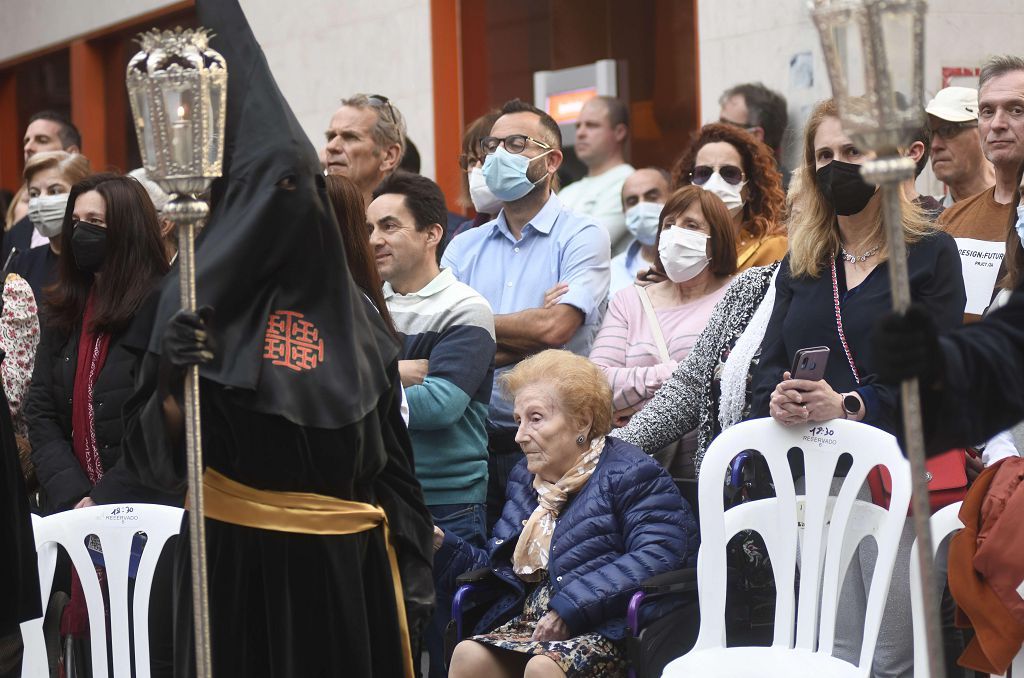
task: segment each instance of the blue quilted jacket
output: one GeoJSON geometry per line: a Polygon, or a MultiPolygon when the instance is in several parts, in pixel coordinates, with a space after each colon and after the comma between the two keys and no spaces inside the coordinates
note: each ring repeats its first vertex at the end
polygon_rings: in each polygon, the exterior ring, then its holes
{"type": "MultiPolygon", "coordinates": [[[[688,504],[681,496],[670,477],[656,461],[636,447],[615,438],[606,438],[606,444],[593,475],[561,512],[552,539],[549,563],[551,586],[551,606],[565,622],[572,637],[593,631],[617,641],[627,635],[626,614],[629,599],[643,581],[655,575],[695,564],[698,545],[697,524],[688,504]]],[[[506,490],[506,503],[486,549],[475,548],[449,532],[435,558],[435,580],[441,590],[451,595],[457,576],[476,568],[489,567],[507,589],[483,616],[474,633],[485,633],[523,612],[527,585],[512,572],[512,556],[523,526],[539,503],[524,459],[511,472],[506,490]]],[[[654,604],[644,620],[666,613],[673,605],[672,601],[654,604]]]]}

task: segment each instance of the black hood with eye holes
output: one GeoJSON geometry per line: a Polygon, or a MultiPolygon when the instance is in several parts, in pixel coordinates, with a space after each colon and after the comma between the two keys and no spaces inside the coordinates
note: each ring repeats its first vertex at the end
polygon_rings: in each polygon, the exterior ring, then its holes
{"type": "MultiPolygon", "coordinates": [[[[210,219],[196,243],[197,303],[215,308],[210,328],[217,344],[216,360],[201,369],[202,377],[231,389],[247,409],[282,416],[298,425],[337,429],[364,418],[390,386],[386,371],[399,349],[350,277],[339,231],[326,192],[317,154],[283,97],[237,0],[198,0],[199,23],[214,33],[209,45],[223,55],[228,69],[224,176],[213,183],[210,219]]],[[[180,306],[177,266],[163,285],[149,350],[157,354],[164,327],[180,306]]]]}

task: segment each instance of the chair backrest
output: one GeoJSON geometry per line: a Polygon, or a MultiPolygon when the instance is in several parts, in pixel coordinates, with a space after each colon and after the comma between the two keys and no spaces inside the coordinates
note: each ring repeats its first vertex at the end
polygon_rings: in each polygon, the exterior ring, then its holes
{"type": "MultiPolygon", "coordinates": [[[[910,586],[914,641],[914,665],[918,674],[926,676],[928,671],[927,645],[923,609],[921,582],[921,573],[918,561],[919,545],[915,538],[910,553],[910,586]]],[[[963,502],[957,502],[941,509],[933,514],[930,520],[930,528],[933,551],[933,557],[947,537],[964,527],[958,515],[963,502]]]]}
{"type": "Polygon", "coordinates": [[[726,570],[726,544],[739,530],[755,530],[762,536],[772,563],[777,593],[773,646],[804,649],[831,655],[839,593],[847,567],[860,540],[869,535],[878,543],[878,555],[869,593],[859,667],[870,667],[895,557],[910,498],[910,471],[894,437],[874,427],[843,420],[786,428],[767,418],[740,423],[721,433],[710,446],[703,461],[699,485],[702,541],[698,563],[701,628],[695,649],[725,647],[725,615],[726,581],[720,574],[726,570]],[[766,458],[777,497],[748,503],[726,511],[721,490],[722,478],[734,456],[746,450],[755,450],[766,458]],[[855,500],[870,471],[878,465],[888,468],[894,482],[889,511],[855,500]],[[793,448],[802,451],[806,491],[798,501],[787,455],[793,448]],[[829,495],[836,467],[845,456],[851,463],[838,494],[832,499],[829,495]],[[799,553],[799,597],[794,595],[799,553]]]}
{"type": "MultiPolygon", "coordinates": [[[[100,583],[85,541],[91,535],[98,537],[102,549],[110,606],[110,624],[113,672],[116,678],[129,678],[131,674],[131,646],[129,634],[129,605],[132,605],[132,627],[137,678],[150,678],[149,639],[149,603],[152,581],[159,556],[167,540],[180,532],[182,508],[145,504],[112,504],[72,510],[32,520],[39,566],[42,607],[46,608],[50,595],[58,545],[67,551],[81,581],[88,610],[93,678],[108,678],[105,608],[100,583]],[[133,600],[129,600],[129,572],[134,536],[141,531],[147,539],[136,569],[133,600]]],[[[21,624],[26,651],[22,677],[48,677],[47,659],[42,634],[42,618],[21,624]]]]}

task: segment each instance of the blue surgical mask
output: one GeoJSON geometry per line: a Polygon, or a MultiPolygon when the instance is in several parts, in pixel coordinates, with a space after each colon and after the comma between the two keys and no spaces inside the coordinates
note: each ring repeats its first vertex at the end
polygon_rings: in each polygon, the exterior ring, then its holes
{"type": "Polygon", "coordinates": [[[1024,204],[1018,204],[1016,208],[1018,218],[1016,224],[1016,230],[1023,247],[1024,245],[1024,204]]]}
{"type": "MultiPolygon", "coordinates": [[[[494,153],[487,156],[483,165],[483,172],[487,186],[495,197],[503,203],[515,201],[525,196],[533,189],[536,184],[528,179],[527,174],[530,163],[549,154],[550,150],[532,158],[528,158],[520,154],[509,153],[503,146],[499,146],[494,153]]],[[[536,183],[544,180],[545,176],[536,183]]]]}
{"type": "Polygon", "coordinates": [[[636,204],[625,212],[625,220],[628,231],[643,245],[652,246],[656,241],[660,225],[660,215],[664,204],[644,201],[636,204]]]}

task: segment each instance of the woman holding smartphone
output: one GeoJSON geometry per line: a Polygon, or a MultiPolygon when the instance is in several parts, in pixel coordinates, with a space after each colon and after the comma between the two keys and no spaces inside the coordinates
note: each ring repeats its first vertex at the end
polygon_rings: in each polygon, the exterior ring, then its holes
{"type": "MultiPolygon", "coordinates": [[[[880,191],[860,178],[860,166],[872,156],[861,152],[843,132],[834,101],[828,100],[815,107],[806,126],[803,162],[805,181],[803,201],[790,238],[790,249],[778,274],[775,306],[764,337],[760,362],[753,376],[752,417],[770,416],[786,426],[848,417],[897,433],[899,388],[875,383],[870,334],[877,318],[892,308],[886,236],[880,191]],[[789,369],[799,348],[827,346],[831,353],[822,379],[816,381],[792,379],[789,369]]],[[[912,301],[927,307],[937,326],[944,330],[960,324],[966,299],[958,252],[952,237],[938,231],[907,198],[903,198],[903,233],[907,247],[912,301]]]]}
{"type": "MultiPolygon", "coordinates": [[[[761,359],[752,377],[752,418],[770,416],[785,426],[848,418],[897,434],[899,430],[899,387],[877,382],[871,336],[876,320],[892,309],[886,229],[882,221],[881,192],[861,179],[859,166],[869,159],[843,132],[833,100],[818,103],[806,125],[803,163],[804,193],[776,283],[776,299],[761,347],[761,359]],[[807,347],[827,347],[830,355],[820,380],[793,379],[790,370],[796,352],[807,347]]],[[[961,324],[966,298],[958,252],[952,237],[934,229],[923,213],[903,196],[901,203],[912,300],[926,309],[938,328],[945,330],[961,324]]],[[[913,676],[913,647],[909,598],[909,552],[914,534],[908,523],[902,538],[872,667],[872,676],[913,676]]],[[[840,603],[845,611],[837,620],[834,656],[856,663],[859,653],[860,626],[877,549],[866,540],[858,549],[844,581],[840,603]]],[[[836,469],[836,476],[844,476],[848,467],[836,469]]],[[[802,468],[794,468],[795,477],[802,476],[802,468]]]]}

